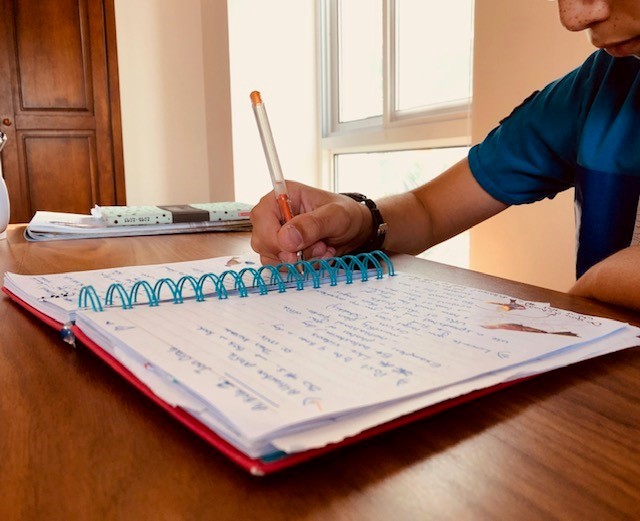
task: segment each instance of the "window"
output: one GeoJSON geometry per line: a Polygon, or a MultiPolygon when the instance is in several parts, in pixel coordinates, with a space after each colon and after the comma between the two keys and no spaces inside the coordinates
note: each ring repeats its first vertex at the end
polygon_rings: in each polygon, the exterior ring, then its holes
{"type": "Polygon", "coordinates": [[[354,37],[338,38],[337,43],[337,62],[338,122],[344,122],[359,120],[380,116],[382,112],[383,95],[382,80],[382,55],[383,47],[382,30],[382,0],[351,0],[339,2],[338,22],[337,32],[341,35],[353,35],[354,37]],[[366,38],[358,37],[366,33],[366,38]]]}
{"type": "MultiPolygon", "coordinates": [[[[473,21],[473,0],[454,0],[450,2],[431,0],[320,0],[321,35],[322,135],[324,186],[339,191],[360,191],[373,198],[407,190],[429,180],[466,155],[470,141],[469,117],[471,96],[473,21]]],[[[428,252],[423,256],[462,266],[468,266],[468,238],[466,234],[428,252]]]]}

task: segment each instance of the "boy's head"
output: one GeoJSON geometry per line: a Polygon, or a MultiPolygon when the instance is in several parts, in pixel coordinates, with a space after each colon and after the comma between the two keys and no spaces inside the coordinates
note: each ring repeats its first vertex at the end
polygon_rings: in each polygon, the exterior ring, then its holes
{"type": "Polygon", "coordinates": [[[640,0],[558,0],[559,13],[562,25],[571,31],[580,31],[586,29],[593,45],[606,51],[614,57],[635,56],[640,58],[640,0]]]}

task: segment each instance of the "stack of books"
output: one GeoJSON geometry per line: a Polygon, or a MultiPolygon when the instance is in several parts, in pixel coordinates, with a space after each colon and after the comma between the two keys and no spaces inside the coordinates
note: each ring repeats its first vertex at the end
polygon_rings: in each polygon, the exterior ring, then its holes
{"type": "Polygon", "coordinates": [[[246,231],[251,229],[249,214],[252,206],[246,203],[234,202],[216,202],[182,205],[150,206],[95,206],[88,215],[82,214],[38,211],[27,226],[24,237],[31,241],[41,241],[150,235],[213,231],[246,231]]]}

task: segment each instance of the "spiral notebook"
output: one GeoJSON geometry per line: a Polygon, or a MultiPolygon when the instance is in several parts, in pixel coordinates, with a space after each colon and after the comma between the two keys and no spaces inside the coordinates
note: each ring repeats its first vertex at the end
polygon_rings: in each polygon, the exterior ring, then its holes
{"type": "Polygon", "coordinates": [[[35,276],[5,274],[3,290],[24,307],[61,330],[65,341],[79,340],[163,408],[241,466],[258,475],[267,474],[488,393],[519,380],[575,362],[635,345],[640,330],[619,322],[572,313],[536,303],[396,271],[390,259],[380,251],[367,254],[269,267],[236,256],[181,263],[35,276]]]}

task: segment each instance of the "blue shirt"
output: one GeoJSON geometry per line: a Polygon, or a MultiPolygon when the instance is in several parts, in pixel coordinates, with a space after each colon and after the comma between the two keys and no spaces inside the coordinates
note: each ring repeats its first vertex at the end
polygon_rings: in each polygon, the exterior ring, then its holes
{"type": "Polygon", "coordinates": [[[577,238],[577,276],[582,275],[589,267],[619,250],[640,241],[640,222],[638,218],[638,203],[640,196],[640,58],[614,58],[603,51],[597,51],[588,58],[582,66],[529,97],[495,128],[482,143],[472,148],[468,157],[473,175],[484,189],[495,198],[507,204],[530,203],[556,194],[571,187],[575,187],[577,238]]]}

